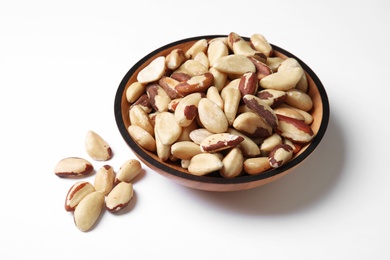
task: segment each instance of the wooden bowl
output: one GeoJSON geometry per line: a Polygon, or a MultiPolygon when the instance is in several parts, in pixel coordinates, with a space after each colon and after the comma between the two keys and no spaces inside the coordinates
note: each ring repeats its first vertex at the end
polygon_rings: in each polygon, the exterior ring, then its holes
{"type": "MultiPolygon", "coordinates": [[[[269,170],[263,173],[256,175],[244,175],[229,179],[221,177],[217,174],[212,174],[205,176],[197,176],[189,174],[188,171],[182,168],[176,162],[164,162],[158,158],[156,154],[148,151],[139,146],[130,136],[127,129],[130,124],[129,115],[129,109],[130,105],[127,101],[126,96],[126,90],[131,83],[135,82],[138,72],[158,56],[165,56],[176,48],[188,49],[193,43],[201,39],[210,39],[220,37],[227,37],[227,35],[210,35],[189,38],[170,43],[151,52],[135,64],[126,74],[118,87],[115,98],[114,110],[117,126],[123,138],[130,148],[141,161],[147,166],[156,172],[182,185],[196,189],[212,191],[233,191],[251,189],[274,181],[289,173],[298,166],[316,149],[323,137],[327,128],[329,117],[329,104],[326,92],[321,82],[314,72],[302,61],[299,58],[279,47],[271,44],[274,51],[274,55],[285,58],[290,57],[294,58],[300,63],[306,74],[309,85],[308,93],[311,97],[314,105],[311,111],[314,120],[311,126],[315,135],[314,139],[304,147],[287,163],[278,168],[269,170]]],[[[247,40],[247,37],[241,37],[247,40]]]]}

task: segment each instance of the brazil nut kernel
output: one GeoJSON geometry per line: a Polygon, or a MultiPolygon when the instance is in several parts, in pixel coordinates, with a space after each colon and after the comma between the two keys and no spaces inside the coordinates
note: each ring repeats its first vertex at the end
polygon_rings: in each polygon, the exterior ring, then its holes
{"type": "MultiPolygon", "coordinates": [[[[128,96],[149,96],[148,103],[143,102],[143,107],[152,108],[141,113],[139,108],[133,111],[143,115],[150,114],[142,125],[136,117],[134,125],[130,121],[129,133],[141,147],[155,153],[160,160],[170,162],[181,160],[179,164],[191,174],[201,176],[216,172],[223,178],[236,178],[243,175],[260,174],[289,162],[301,148],[311,142],[315,135],[311,128],[313,101],[308,93],[309,87],[305,72],[296,58],[284,58],[277,56],[263,34],[253,34],[248,40],[234,32],[230,32],[226,37],[198,40],[188,47],[174,49],[164,57],[159,56],[150,62],[137,76],[137,81],[130,84],[131,88],[140,87],[146,84],[144,93],[128,90],[128,96]],[[151,75],[145,74],[147,70],[151,71],[151,75]],[[150,131],[150,123],[154,132],[150,131]]],[[[127,99],[131,107],[136,103],[127,99]]]]}

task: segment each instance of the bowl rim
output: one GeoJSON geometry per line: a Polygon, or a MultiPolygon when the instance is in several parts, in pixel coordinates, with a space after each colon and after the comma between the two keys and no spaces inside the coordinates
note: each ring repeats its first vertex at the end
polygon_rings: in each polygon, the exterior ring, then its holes
{"type": "MultiPolygon", "coordinates": [[[[114,107],[114,113],[117,126],[122,137],[130,148],[134,152],[137,157],[141,157],[150,164],[157,168],[178,178],[202,183],[221,184],[231,184],[248,183],[256,181],[264,180],[282,173],[297,166],[311,154],[319,144],[324,136],[329,123],[330,111],[328,96],[322,83],[313,70],[308,65],[295,55],[276,45],[270,43],[273,49],[288,57],[295,58],[299,63],[307,74],[309,74],[316,86],[321,97],[323,114],[319,129],[317,133],[313,139],[303,152],[289,162],[275,169],[269,170],[260,174],[254,175],[246,175],[234,178],[228,178],[208,176],[198,176],[189,174],[172,168],[160,161],[156,160],[139,147],[131,137],[122,119],[123,117],[121,106],[127,83],[136,70],[147,60],[158,53],[166,49],[182,43],[204,39],[210,39],[224,37],[228,35],[203,35],[186,38],[169,43],[158,48],[143,57],[130,68],[121,81],[115,94],[114,107]]],[[[241,37],[248,41],[249,37],[241,37]]]]}

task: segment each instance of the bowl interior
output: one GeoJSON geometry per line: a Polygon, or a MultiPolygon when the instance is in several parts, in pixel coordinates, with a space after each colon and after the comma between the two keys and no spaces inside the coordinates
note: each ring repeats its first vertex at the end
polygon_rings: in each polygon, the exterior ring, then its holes
{"type": "MultiPolygon", "coordinates": [[[[244,175],[229,179],[224,178],[217,174],[212,174],[205,176],[197,176],[189,174],[187,170],[182,168],[177,162],[165,161],[160,160],[156,154],[144,149],[135,142],[128,133],[127,129],[130,124],[129,113],[130,104],[126,100],[126,90],[136,79],[138,72],[146,66],[158,56],[167,56],[174,48],[180,48],[185,51],[194,43],[201,39],[211,39],[219,37],[227,37],[227,35],[209,35],[189,38],[174,42],[157,49],[144,57],[133,66],[123,78],[118,88],[115,99],[114,109],[117,126],[122,136],[131,149],[140,160],[151,169],[186,186],[198,189],[216,191],[223,191],[242,190],[257,187],[275,180],[283,176],[291,171],[310,155],[320,142],[324,135],[328,124],[329,116],[329,106],[327,94],[321,82],[314,72],[302,61],[297,57],[285,50],[277,46],[271,44],[274,50],[274,55],[284,58],[289,57],[295,58],[299,62],[306,74],[309,86],[308,93],[311,97],[313,101],[313,107],[310,112],[313,117],[312,129],[315,134],[314,139],[300,150],[289,162],[276,169],[269,170],[263,173],[256,175],[244,175]]],[[[247,37],[242,38],[249,40],[247,37]]]]}

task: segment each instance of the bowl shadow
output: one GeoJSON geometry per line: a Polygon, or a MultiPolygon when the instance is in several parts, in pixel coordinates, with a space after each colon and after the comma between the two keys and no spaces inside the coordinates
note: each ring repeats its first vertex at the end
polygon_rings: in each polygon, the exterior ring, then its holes
{"type": "Polygon", "coordinates": [[[229,192],[212,192],[199,190],[183,187],[187,195],[199,200],[201,204],[208,203],[211,207],[222,208],[231,211],[241,212],[242,214],[267,215],[288,214],[307,209],[316,205],[328,195],[332,192],[343,171],[345,155],[345,146],[341,124],[338,118],[331,115],[327,131],[321,143],[313,153],[302,164],[287,175],[280,179],[268,184],[249,190],[229,192]]]}

